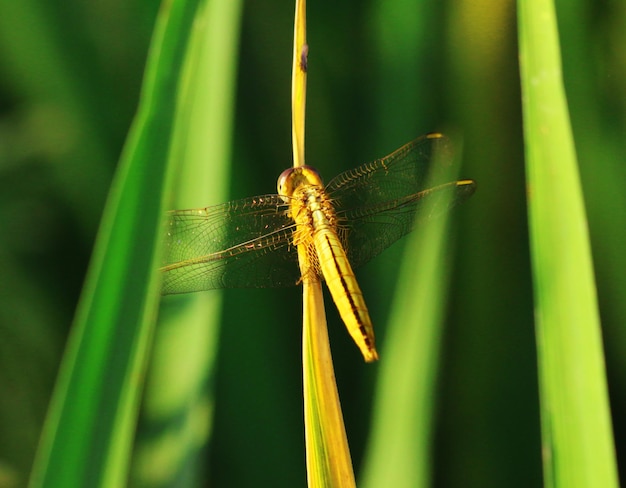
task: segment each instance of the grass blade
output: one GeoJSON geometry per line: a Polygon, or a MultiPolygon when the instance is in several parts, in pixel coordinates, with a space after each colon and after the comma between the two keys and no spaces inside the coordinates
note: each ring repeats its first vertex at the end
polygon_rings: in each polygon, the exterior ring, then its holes
{"type": "MultiPolygon", "coordinates": [[[[305,442],[307,477],[307,487],[351,487],[356,485],[334,372],[329,340],[321,285],[319,281],[310,282],[307,278],[306,271],[311,266],[307,247],[299,243],[298,250],[300,268],[303,272],[303,335],[302,348],[305,442]]],[[[297,0],[295,5],[292,74],[292,139],[294,168],[305,164],[304,152],[307,66],[308,47],[306,43],[306,0],[297,0]]]]}
{"type": "MultiPolygon", "coordinates": [[[[211,379],[215,376],[215,360],[222,305],[222,293],[214,289],[210,292],[163,297],[151,363],[147,376],[138,437],[134,455],[132,480],[135,486],[168,486],[180,479],[196,479],[199,475],[197,459],[211,432],[214,404],[211,379]]],[[[182,73],[182,89],[174,129],[170,164],[177,168],[173,203],[171,208],[195,208],[226,201],[228,195],[233,107],[241,1],[224,2],[209,0],[202,2],[192,29],[186,61],[182,73]]]]}
{"type": "Polygon", "coordinates": [[[159,238],[167,191],[166,164],[180,70],[197,1],[175,1],[165,4],[158,21],[148,62],[143,94],[138,114],[128,140],[104,215],[90,269],[78,309],[73,330],[63,361],[31,479],[31,486],[121,486],[125,484],[141,388],[141,381],[159,300],[159,278],[156,267],[160,261],[159,238]]]}
{"type": "MultiPolygon", "coordinates": [[[[371,432],[367,447],[361,483],[365,487],[390,486],[399,487],[430,487],[431,471],[432,429],[440,344],[450,269],[448,257],[450,253],[448,221],[450,215],[443,215],[421,225],[419,230],[410,234],[403,260],[383,349],[376,389],[371,432]]],[[[454,180],[454,171],[447,171],[447,180],[454,180]]],[[[434,169],[444,165],[435,163],[434,169]]]]}
{"type": "Polygon", "coordinates": [[[308,486],[317,488],[328,487],[355,487],[355,482],[350,453],[335,379],[324,308],[321,282],[305,283],[303,289],[303,357],[305,433],[308,486]]]}
{"type": "Polygon", "coordinates": [[[566,99],[562,81],[560,51],[554,6],[550,0],[529,0],[519,3],[520,60],[523,100],[527,176],[529,191],[529,217],[536,314],[536,329],[539,363],[541,413],[544,460],[544,477],[546,486],[594,486],[613,487],[618,485],[598,308],[585,211],[566,99]]]}

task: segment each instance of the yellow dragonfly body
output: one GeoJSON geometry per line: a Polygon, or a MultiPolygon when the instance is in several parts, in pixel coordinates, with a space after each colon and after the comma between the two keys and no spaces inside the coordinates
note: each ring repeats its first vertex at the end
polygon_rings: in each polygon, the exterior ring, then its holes
{"type": "Polygon", "coordinates": [[[307,259],[300,263],[302,280],[316,280],[323,276],[348,331],[359,348],[367,362],[378,360],[372,323],[361,291],[343,246],[338,236],[338,222],[333,205],[325,191],[321,178],[315,169],[308,166],[287,169],[278,179],[278,192],[290,206],[288,214],[296,224],[296,230],[293,237],[294,246],[305,246],[307,259]]]}
{"type": "Polygon", "coordinates": [[[168,214],[166,259],[163,268],[163,294],[182,293],[219,288],[293,286],[305,280],[324,280],[350,334],[368,362],[378,359],[371,320],[353,269],[364,264],[413,229],[416,210],[420,208],[422,217],[427,219],[444,212],[452,206],[464,200],[475,191],[475,183],[471,180],[437,182],[437,173],[452,162],[449,140],[440,134],[427,134],[407,144],[388,156],[338,175],[325,186],[314,168],[306,166],[285,170],[278,180],[278,193],[248,198],[206,208],[173,211],[168,214]],[[298,267],[298,246],[307,250],[302,269],[298,267]],[[434,186],[426,187],[433,180],[434,186]]]}

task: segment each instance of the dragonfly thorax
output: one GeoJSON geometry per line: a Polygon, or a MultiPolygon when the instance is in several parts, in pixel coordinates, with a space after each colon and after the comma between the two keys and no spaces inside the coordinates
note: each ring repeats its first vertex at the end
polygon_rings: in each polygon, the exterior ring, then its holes
{"type": "Polygon", "coordinates": [[[317,170],[310,166],[303,165],[299,167],[286,169],[279,177],[277,184],[278,194],[287,202],[294,194],[297,189],[302,186],[312,186],[323,187],[323,181],[317,170]]]}

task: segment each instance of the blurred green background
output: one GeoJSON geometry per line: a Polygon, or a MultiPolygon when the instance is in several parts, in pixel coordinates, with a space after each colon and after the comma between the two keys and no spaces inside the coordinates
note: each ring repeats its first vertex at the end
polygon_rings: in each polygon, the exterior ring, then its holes
{"type": "MultiPolygon", "coordinates": [[[[525,200],[529,194],[525,187],[514,1],[392,1],[308,2],[309,69],[307,111],[307,161],[329,179],[337,173],[382,156],[424,132],[443,131],[462,141],[463,176],[477,179],[477,195],[454,212],[455,265],[442,352],[434,446],[435,486],[538,486],[542,481],[532,295],[525,200]]],[[[155,1],[0,1],[0,465],[0,486],[21,486],[28,473],[60,359],[71,324],[108,188],[137,104],[145,57],[159,3],[155,1]]],[[[626,408],[626,251],[626,198],[622,189],[626,174],[626,4],[614,1],[562,1],[557,2],[567,91],[589,218],[605,344],[618,459],[624,474],[626,425],[621,414],[626,408]]],[[[301,486],[305,485],[300,358],[301,289],[226,291],[215,386],[216,406],[212,442],[205,460],[211,486],[301,486]]],[[[244,3],[234,127],[231,198],[274,192],[277,175],[291,164],[290,93],[293,1],[259,0],[244,3]]],[[[367,436],[376,365],[365,365],[327,299],[331,342],[348,435],[357,474],[367,436]]],[[[401,242],[357,273],[377,329],[378,343],[385,342],[385,327],[402,249],[401,242]]],[[[196,206],[216,203],[209,195],[196,206]]]]}

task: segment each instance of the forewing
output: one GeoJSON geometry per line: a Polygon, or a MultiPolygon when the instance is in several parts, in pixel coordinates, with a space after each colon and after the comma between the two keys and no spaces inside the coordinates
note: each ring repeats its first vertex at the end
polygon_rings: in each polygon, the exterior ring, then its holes
{"type": "Polygon", "coordinates": [[[434,181],[428,179],[436,178],[437,169],[445,170],[453,161],[452,144],[448,138],[440,134],[427,134],[408,143],[387,156],[343,173],[332,179],[326,187],[327,192],[333,200],[336,211],[374,207],[409,195],[413,195],[425,189],[426,185],[434,181]],[[433,168],[432,164],[436,157],[439,168],[433,168]]]}
{"type": "Polygon", "coordinates": [[[286,214],[288,207],[278,195],[267,195],[239,200],[201,209],[173,211],[168,214],[167,227],[166,259],[162,268],[164,275],[162,294],[191,292],[219,288],[275,287],[296,285],[300,275],[298,267],[296,249],[291,245],[294,223],[286,214]]]}
{"type": "Polygon", "coordinates": [[[350,261],[354,268],[363,265],[413,229],[417,209],[421,208],[423,218],[430,218],[443,212],[467,198],[473,193],[475,186],[472,181],[441,183],[440,175],[445,175],[453,161],[452,147],[449,139],[439,134],[429,134],[412,141],[386,157],[341,174],[332,180],[326,188],[336,209],[341,238],[344,242],[350,261]],[[437,186],[425,188],[433,183],[437,186]]]}

